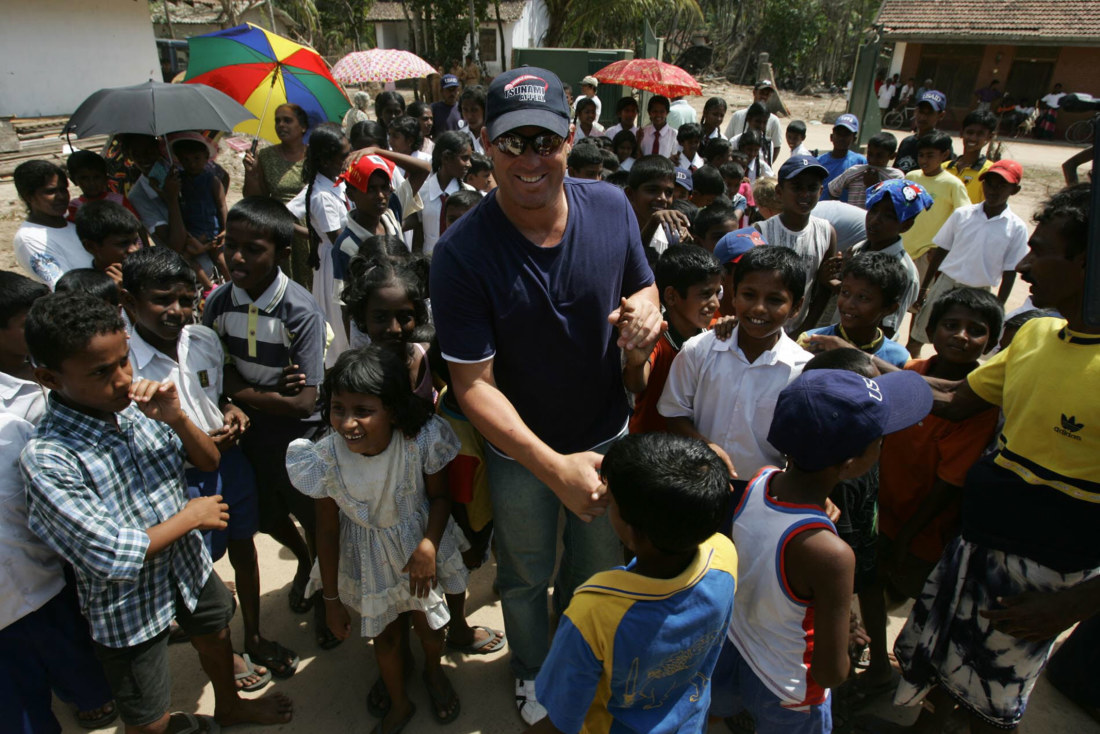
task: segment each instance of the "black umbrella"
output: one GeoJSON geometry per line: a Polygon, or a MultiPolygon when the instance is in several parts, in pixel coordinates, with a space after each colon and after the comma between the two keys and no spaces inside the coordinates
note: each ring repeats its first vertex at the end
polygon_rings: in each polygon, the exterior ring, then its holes
{"type": "Polygon", "coordinates": [[[64,127],[63,134],[74,133],[78,138],[101,134],[138,133],[159,137],[170,132],[189,130],[218,130],[229,131],[242,121],[255,118],[255,115],[223,92],[202,84],[175,84],[150,81],[142,84],[126,87],[102,89],[92,94],[78,107],[64,127]]]}

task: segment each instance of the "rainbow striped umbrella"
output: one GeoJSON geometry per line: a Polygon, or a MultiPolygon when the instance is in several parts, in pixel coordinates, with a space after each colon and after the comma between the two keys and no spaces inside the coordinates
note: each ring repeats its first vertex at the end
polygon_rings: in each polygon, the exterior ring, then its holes
{"type": "Polygon", "coordinates": [[[424,77],[437,72],[431,65],[411,52],[398,49],[380,49],[376,48],[365,51],[352,52],[338,61],[332,69],[333,76],[338,80],[345,83],[388,82],[424,77]]]}
{"type": "Polygon", "coordinates": [[[254,25],[244,25],[189,38],[189,61],[184,82],[205,84],[226,93],[256,115],[258,119],[242,122],[234,128],[237,132],[260,136],[272,142],[279,142],[275,132],[273,111],[278,105],[288,102],[300,105],[309,116],[310,126],[325,121],[340,121],[351,105],[342,88],[332,77],[325,61],[316,51],[254,25]]]}

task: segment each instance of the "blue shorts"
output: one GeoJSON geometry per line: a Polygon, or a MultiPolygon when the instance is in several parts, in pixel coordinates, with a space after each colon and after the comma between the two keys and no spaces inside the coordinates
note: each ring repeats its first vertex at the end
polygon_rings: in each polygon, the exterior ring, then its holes
{"type": "Polygon", "coordinates": [[[786,708],[783,703],[756,675],[736,647],[727,637],[724,643],[712,678],[710,715],[726,718],[747,709],[754,719],[758,734],[827,734],[832,731],[831,698],[823,703],[810,707],[809,711],[786,708]]]}
{"type": "Polygon", "coordinates": [[[240,540],[252,538],[257,531],[259,518],[257,486],[252,468],[239,446],[222,453],[218,471],[205,472],[192,467],[186,470],[189,499],[220,494],[229,508],[229,518],[226,530],[204,531],[203,537],[212,558],[216,561],[224,555],[229,540],[240,540]]]}
{"type": "Polygon", "coordinates": [[[96,658],[86,620],[82,616],[73,583],[69,583],[46,604],[0,630],[0,720],[3,731],[18,734],[60,734],[62,727],[53,714],[51,689],[64,701],[75,704],[78,710],[90,711],[102,706],[113,698],[101,664],[96,658]]]}

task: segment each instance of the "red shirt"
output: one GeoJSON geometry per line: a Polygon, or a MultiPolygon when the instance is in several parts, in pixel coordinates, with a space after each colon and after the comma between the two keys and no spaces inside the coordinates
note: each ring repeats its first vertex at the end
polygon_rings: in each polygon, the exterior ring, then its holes
{"type": "Polygon", "coordinates": [[[630,433],[643,433],[667,430],[666,418],[657,411],[657,404],[663,391],[672,363],[684,341],[674,334],[670,328],[661,335],[649,358],[650,372],[646,387],[642,392],[635,395],[635,409],[627,427],[630,433]]]}

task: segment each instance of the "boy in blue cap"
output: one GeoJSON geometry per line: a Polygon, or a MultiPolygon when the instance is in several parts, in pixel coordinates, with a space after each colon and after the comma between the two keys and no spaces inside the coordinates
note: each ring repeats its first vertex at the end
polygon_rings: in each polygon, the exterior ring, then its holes
{"type": "Polygon", "coordinates": [[[881,327],[887,336],[894,339],[909,308],[918,299],[920,277],[916,266],[904,247],[901,235],[909,230],[916,221],[916,217],[933,205],[933,198],[917,183],[902,179],[882,181],[868,189],[865,202],[867,210],[865,222],[866,240],[852,246],[849,252],[852,256],[865,252],[879,252],[892,256],[901,263],[907,274],[906,286],[899,300],[898,308],[883,319],[881,327]]]}
{"type": "Polygon", "coordinates": [[[830,689],[845,681],[849,672],[848,637],[855,562],[851,548],[839,538],[825,510],[826,499],[839,481],[862,475],[877,461],[883,436],[914,424],[926,416],[932,405],[932,392],[918,375],[902,371],[872,380],[849,371],[825,369],[804,373],[780,392],[767,440],[787,457],[786,470],[766,466],[749,484],[734,510],[732,532],[735,547],[752,550],[738,556],[738,598],[726,641],[713,676],[712,715],[729,716],[747,709],[760,734],[775,732],[823,733],[832,731],[830,689]]]}
{"type": "Polygon", "coordinates": [[[433,117],[433,125],[430,136],[434,139],[445,132],[459,129],[459,124],[462,119],[458,100],[460,83],[456,75],[450,74],[444,74],[441,81],[441,88],[442,100],[430,104],[433,117]]]}
{"type": "Polygon", "coordinates": [[[734,290],[734,275],[736,268],[742,257],[754,247],[768,244],[763,236],[754,227],[750,226],[727,233],[720,238],[713,253],[723,269],[720,278],[720,295],[718,316],[735,318],[733,304],[734,290]]]}
{"type": "MultiPolygon", "coordinates": [[[[850,150],[853,144],[858,144],[859,129],[859,119],[850,112],[839,116],[836,121],[829,139],[833,144],[832,150],[819,156],[817,160],[828,172],[820,197],[821,201],[833,198],[830,194],[828,184],[847,170],[857,165],[865,165],[869,162],[864,155],[850,150]]],[[[848,201],[848,196],[845,190],[838,198],[842,201],[848,201]]]]}
{"type": "Polygon", "coordinates": [[[824,181],[829,177],[829,170],[812,156],[792,156],[780,167],[776,189],[781,209],[779,214],[754,225],[770,245],[787,247],[799,254],[806,278],[801,311],[787,326],[788,333],[799,334],[801,325],[815,326],[820,318],[829,299],[829,281],[832,275],[829,265],[837,254],[837,235],[832,225],[824,219],[811,214],[820,199],[824,181]]]}
{"type": "Polygon", "coordinates": [[[925,90],[918,95],[917,102],[913,117],[915,128],[915,132],[902,140],[898,147],[897,154],[894,160],[894,167],[905,173],[918,169],[917,156],[918,150],[917,141],[922,137],[935,130],[945,115],[947,100],[946,95],[937,90],[925,90]]]}

